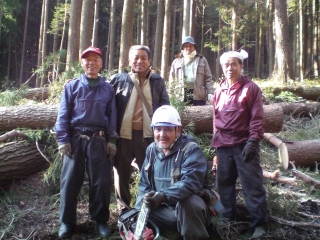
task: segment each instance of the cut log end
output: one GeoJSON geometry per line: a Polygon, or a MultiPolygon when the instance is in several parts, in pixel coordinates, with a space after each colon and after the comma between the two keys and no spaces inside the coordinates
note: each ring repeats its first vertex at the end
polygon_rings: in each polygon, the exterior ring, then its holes
{"type": "Polygon", "coordinates": [[[286,170],[288,169],[289,165],[289,157],[287,148],[285,144],[286,143],[281,143],[279,147],[278,148],[279,162],[282,163],[283,168],[286,170]]]}

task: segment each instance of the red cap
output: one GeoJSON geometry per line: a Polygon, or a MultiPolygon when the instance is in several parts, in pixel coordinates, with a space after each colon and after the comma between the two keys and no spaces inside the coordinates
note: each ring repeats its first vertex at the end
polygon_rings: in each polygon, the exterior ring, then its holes
{"type": "Polygon", "coordinates": [[[84,58],[85,54],[86,54],[90,52],[92,52],[98,54],[102,59],[102,54],[99,48],[91,47],[89,47],[83,51],[81,55],[81,58],[84,58]]]}

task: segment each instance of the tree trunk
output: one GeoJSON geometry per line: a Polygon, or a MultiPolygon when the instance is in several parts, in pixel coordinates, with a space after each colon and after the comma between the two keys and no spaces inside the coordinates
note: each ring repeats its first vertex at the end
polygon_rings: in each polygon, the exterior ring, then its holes
{"type": "Polygon", "coordinates": [[[289,44],[290,44],[289,35],[289,26],[287,16],[287,5],[286,1],[279,0],[275,0],[275,26],[276,48],[276,60],[277,68],[274,77],[277,82],[283,83],[287,82],[287,76],[291,79],[295,79],[292,63],[292,56],[289,44]]]}
{"type": "Polygon", "coordinates": [[[141,30],[140,41],[142,45],[147,45],[147,40],[146,36],[147,28],[147,11],[148,1],[146,0],[142,0],[141,3],[141,30]]]}
{"type": "Polygon", "coordinates": [[[123,10],[122,17],[121,33],[120,46],[119,67],[119,72],[124,72],[125,67],[129,64],[128,63],[129,50],[132,44],[132,36],[133,28],[134,16],[135,6],[136,0],[124,0],[123,10]]]}
{"type": "Polygon", "coordinates": [[[25,50],[26,40],[27,31],[27,27],[29,12],[29,4],[30,0],[27,0],[26,12],[25,19],[24,31],[23,35],[22,50],[21,58],[20,71],[19,83],[21,86],[22,82],[22,79],[24,67],[25,50]]]}
{"type": "Polygon", "coordinates": [[[238,35],[237,31],[238,19],[238,11],[237,9],[240,3],[240,1],[238,0],[233,0],[232,17],[232,49],[233,51],[237,51],[238,49],[238,35]]]}
{"type": "Polygon", "coordinates": [[[267,92],[277,94],[281,93],[282,91],[286,91],[291,92],[305,99],[310,100],[319,101],[320,99],[320,87],[296,86],[288,86],[284,87],[261,87],[261,89],[263,92],[267,92]]]}
{"type": "Polygon", "coordinates": [[[79,56],[81,56],[82,51],[89,47],[89,46],[93,46],[92,43],[93,23],[94,12],[95,0],[83,0],[81,16],[80,33],[80,41],[79,56]]]}
{"type": "Polygon", "coordinates": [[[108,54],[109,52],[108,65],[108,71],[113,70],[114,66],[114,58],[115,40],[115,30],[116,18],[115,20],[116,9],[115,0],[111,0],[110,18],[110,22],[109,27],[110,25],[109,34],[109,49],[108,54]]]}
{"type": "Polygon", "coordinates": [[[71,0],[70,17],[68,36],[67,53],[67,57],[66,64],[68,69],[73,62],[78,62],[79,60],[79,54],[80,34],[80,24],[81,19],[82,1],[76,0],[71,0]]]}
{"type": "MultiPolygon", "coordinates": [[[[203,132],[212,133],[213,131],[213,106],[209,105],[199,107],[199,106],[186,107],[186,111],[182,114],[181,119],[183,127],[189,127],[194,128],[196,133],[205,133],[203,132]]],[[[265,132],[278,132],[282,130],[283,120],[284,115],[281,106],[275,105],[264,105],[265,127],[265,132]]]]}
{"type": "MultiPolygon", "coordinates": [[[[49,0],[43,0],[45,1],[44,6],[45,10],[44,11],[43,31],[42,38],[43,36],[42,47],[42,52],[41,59],[42,65],[44,65],[46,60],[47,54],[47,39],[48,23],[49,15],[48,17],[49,11],[49,0]]],[[[46,71],[44,68],[42,74],[40,87],[42,87],[45,85],[46,77],[46,71]]]]}
{"type": "Polygon", "coordinates": [[[13,142],[7,143],[0,148],[0,186],[4,186],[12,184],[15,181],[25,178],[41,171],[48,167],[48,163],[41,155],[34,144],[29,144],[24,141],[13,142]]]}
{"type": "Polygon", "coordinates": [[[312,8],[313,20],[314,29],[311,29],[314,31],[313,38],[313,74],[315,78],[317,78],[319,77],[318,54],[318,43],[319,39],[318,32],[319,27],[318,25],[319,19],[318,21],[319,11],[319,0],[313,0],[312,3],[312,8]]]}
{"type": "Polygon", "coordinates": [[[267,39],[267,56],[268,62],[267,60],[268,70],[268,75],[271,76],[273,72],[274,68],[274,58],[275,54],[274,39],[273,40],[274,34],[273,30],[274,28],[274,16],[273,18],[274,12],[274,3],[273,5],[274,0],[268,0],[268,8],[267,10],[268,16],[267,39]]]}
{"type": "Polygon", "coordinates": [[[304,140],[306,141],[284,142],[283,141],[284,145],[280,150],[279,148],[279,156],[280,164],[281,162],[284,168],[284,169],[288,169],[289,165],[289,162],[294,162],[295,166],[311,167],[315,167],[315,163],[320,162],[319,148],[320,150],[320,140],[304,140]]]}
{"type": "Polygon", "coordinates": [[[22,96],[23,98],[39,100],[45,101],[44,100],[48,99],[50,92],[49,93],[49,88],[45,87],[43,88],[31,88],[24,92],[22,92],[22,96]]]}
{"type": "Polygon", "coordinates": [[[281,106],[284,113],[284,115],[288,115],[304,117],[310,117],[310,115],[314,116],[320,113],[320,102],[302,103],[297,103],[281,102],[283,103],[278,103],[276,104],[281,106]]]}
{"type": "Polygon", "coordinates": [[[66,28],[67,16],[68,10],[67,12],[68,7],[67,9],[68,0],[65,0],[65,10],[64,17],[63,26],[61,40],[59,50],[61,51],[63,49],[63,45],[65,36],[66,28]]]}
{"type": "Polygon", "coordinates": [[[184,0],[183,5],[183,23],[182,34],[182,38],[184,38],[186,36],[190,36],[190,21],[191,15],[190,17],[191,1],[189,0],[184,0]]]}
{"type": "Polygon", "coordinates": [[[98,40],[99,24],[99,14],[100,4],[100,0],[95,0],[94,9],[93,27],[92,38],[92,46],[98,47],[98,40]]]}
{"type": "Polygon", "coordinates": [[[164,19],[163,36],[162,47],[161,66],[161,75],[164,79],[166,82],[168,79],[168,67],[169,55],[170,37],[170,33],[171,13],[171,0],[165,0],[165,14],[164,19]]]}
{"type": "Polygon", "coordinates": [[[4,131],[11,130],[18,128],[24,128],[39,129],[54,126],[58,112],[59,107],[50,105],[23,105],[25,106],[5,107],[0,107],[0,116],[1,114],[0,123],[0,131],[4,131]]]}
{"type": "MultiPolygon", "coordinates": [[[[43,33],[44,19],[45,5],[45,1],[47,0],[42,0],[43,2],[42,4],[41,19],[39,35],[38,53],[37,60],[37,69],[39,70],[42,64],[42,60],[41,55],[42,57],[43,38],[43,33]]],[[[35,87],[39,88],[41,84],[40,75],[40,73],[38,73],[37,72],[36,79],[35,87]]]]}
{"type": "Polygon", "coordinates": [[[153,58],[153,68],[156,72],[160,72],[161,66],[161,51],[163,35],[163,31],[164,13],[164,1],[162,0],[158,0],[157,13],[157,19],[155,39],[154,53],[153,58]]]}
{"type": "MultiPolygon", "coordinates": [[[[35,129],[48,127],[52,127],[55,123],[58,112],[59,106],[45,105],[28,105],[26,106],[0,107],[0,131],[9,131],[16,128],[28,128],[35,129]]],[[[213,133],[213,115],[212,113],[213,109],[211,105],[207,105],[205,106],[193,106],[187,107],[185,112],[181,116],[182,123],[184,127],[191,127],[191,121],[193,124],[195,133],[213,133]]],[[[281,131],[283,122],[283,112],[281,106],[275,104],[273,105],[264,105],[265,123],[265,132],[277,132],[281,131]]]]}

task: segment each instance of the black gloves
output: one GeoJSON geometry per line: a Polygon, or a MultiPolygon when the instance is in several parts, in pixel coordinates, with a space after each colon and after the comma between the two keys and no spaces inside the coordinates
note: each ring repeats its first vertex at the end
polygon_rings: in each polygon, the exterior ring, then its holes
{"type": "Polygon", "coordinates": [[[153,209],[155,209],[159,207],[160,205],[166,201],[166,195],[162,192],[158,192],[152,191],[150,192],[145,194],[143,200],[147,207],[153,209]]]}
{"type": "Polygon", "coordinates": [[[208,206],[212,206],[219,198],[218,192],[217,194],[215,191],[207,189],[202,189],[198,194],[208,206]]]}
{"type": "Polygon", "coordinates": [[[244,162],[248,162],[252,160],[259,152],[259,143],[256,139],[252,138],[249,138],[243,150],[242,155],[244,156],[243,160],[244,162]]]}

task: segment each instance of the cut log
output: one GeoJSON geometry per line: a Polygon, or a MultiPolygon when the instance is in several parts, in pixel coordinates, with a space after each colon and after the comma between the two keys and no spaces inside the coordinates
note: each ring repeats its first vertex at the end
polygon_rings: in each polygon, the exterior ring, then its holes
{"type": "Polygon", "coordinates": [[[320,87],[318,86],[287,86],[283,87],[260,87],[263,92],[265,93],[269,92],[268,93],[278,94],[284,91],[292,92],[293,93],[305,99],[310,100],[319,101],[320,99],[320,87]]]}
{"type": "Polygon", "coordinates": [[[295,103],[284,102],[280,103],[276,103],[281,106],[285,115],[299,116],[303,117],[312,115],[313,116],[319,114],[320,110],[320,102],[304,103],[295,103]]]}
{"type": "Polygon", "coordinates": [[[313,186],[318,189],[320,189],[320,181],[317,180],[307,175],[296,169],[292,169],[292,172],[291,172],[293,176],[294,176],[298,179],[304,181],[304,182],[313,186]]]}
{"type": "Polygon", "coordinates": [[[264,138],[269,141],[278,148],[279,161],[282,163],[284,169],[287,170],[290,162],[294,162],[296,166],[310,167],[314,167],[316,162],[320,162],[320,156],[319,152],[320,146],[320,140],[309,140],[290,142],[284,142],[279,139],[275,136],[269,133],[265,133],[264,138]]]}
{"type": "MultiPolygon", "coordinates": [[[[192,122],[196,133],[213,133],[213,108],[210,104],[205,106],[192,106],[186,107],[186,111],[181,115],[182,125],[185,127],[192,122]]],[[[273,104],[271,105],[264,105],[265,128],[265,132],[276,133],[282,130],[284,116],[283,111],[280,105],[273,104]]]]}
{"type": "Polygon", "coordinates": [[[41,171],[45,169],[49,166],[48,162],[44,159],[38,151],[35,144],[28,144],[24,141],[19,141],[15,142],[12,142],[5,144],[0,147],[0,186],[4,186],[12,184],[14,181],[25,178],[41,171]]]}
{"type": "Polygon", "coordinates": [[[10,131],[17,128],[21,128],[40,129],[47,127],[52,127],[55,123],[58,112],[58,106],[52,105],[25,105],[21,106],[5,107],[0,107],[0,131],[10,131]]]}
{"type": "Polygon", "coordinates": [[[44,100],[48,99],[49,95],[49,89],[48,87],[45,87],[41,88],[31,88],[26,91],[22,93],[22,97],[24,98],[38,100],[44,100]]]}
{"type": "Polygon", "coordinates": [[[320,140],[303,140],[305,141],[286,142],[285,141],[283,145],[281,145],[281,150],[279,147],[279,153],[280,161],[285,169],[288,169],[290,161],[294,162],[296,166],[310,167],[314,167],[315,166],[315,162],[320,162],[320,156],[319,152],[320,146],[320,140]]]}
{"type": "MultiPolygon", "coordinates": [[[[29,105],[25,106],[0,107],[0,131],[10,131],[16,128],[23,128],[38,129],[46,127],[52,127],[55,123],[59,107],[54,105],[29,105]]],[[[195,133],[213,133],[213,108],[210,104],[206,106],[194,106],[186,107],[186,111],[181,117],[182,123],[184,127],[193,122],[195,133]]],[[[265,132],[277,132],[281,131],[283,123],[283,117],[284,117],[282,108],[278,105],[264,105],[265,123],[265,132]]]]}
{"type": "Polygon", "coordinates": [[[298,184],[296,179],[295,178],[291,178],[280,176],[280,171],[278,170],[274,172],[271,172],[263,171],[263,177],[268,179],[276,181],[280,183],[287,184],[294,186],[297,186],[298,184]]]}

